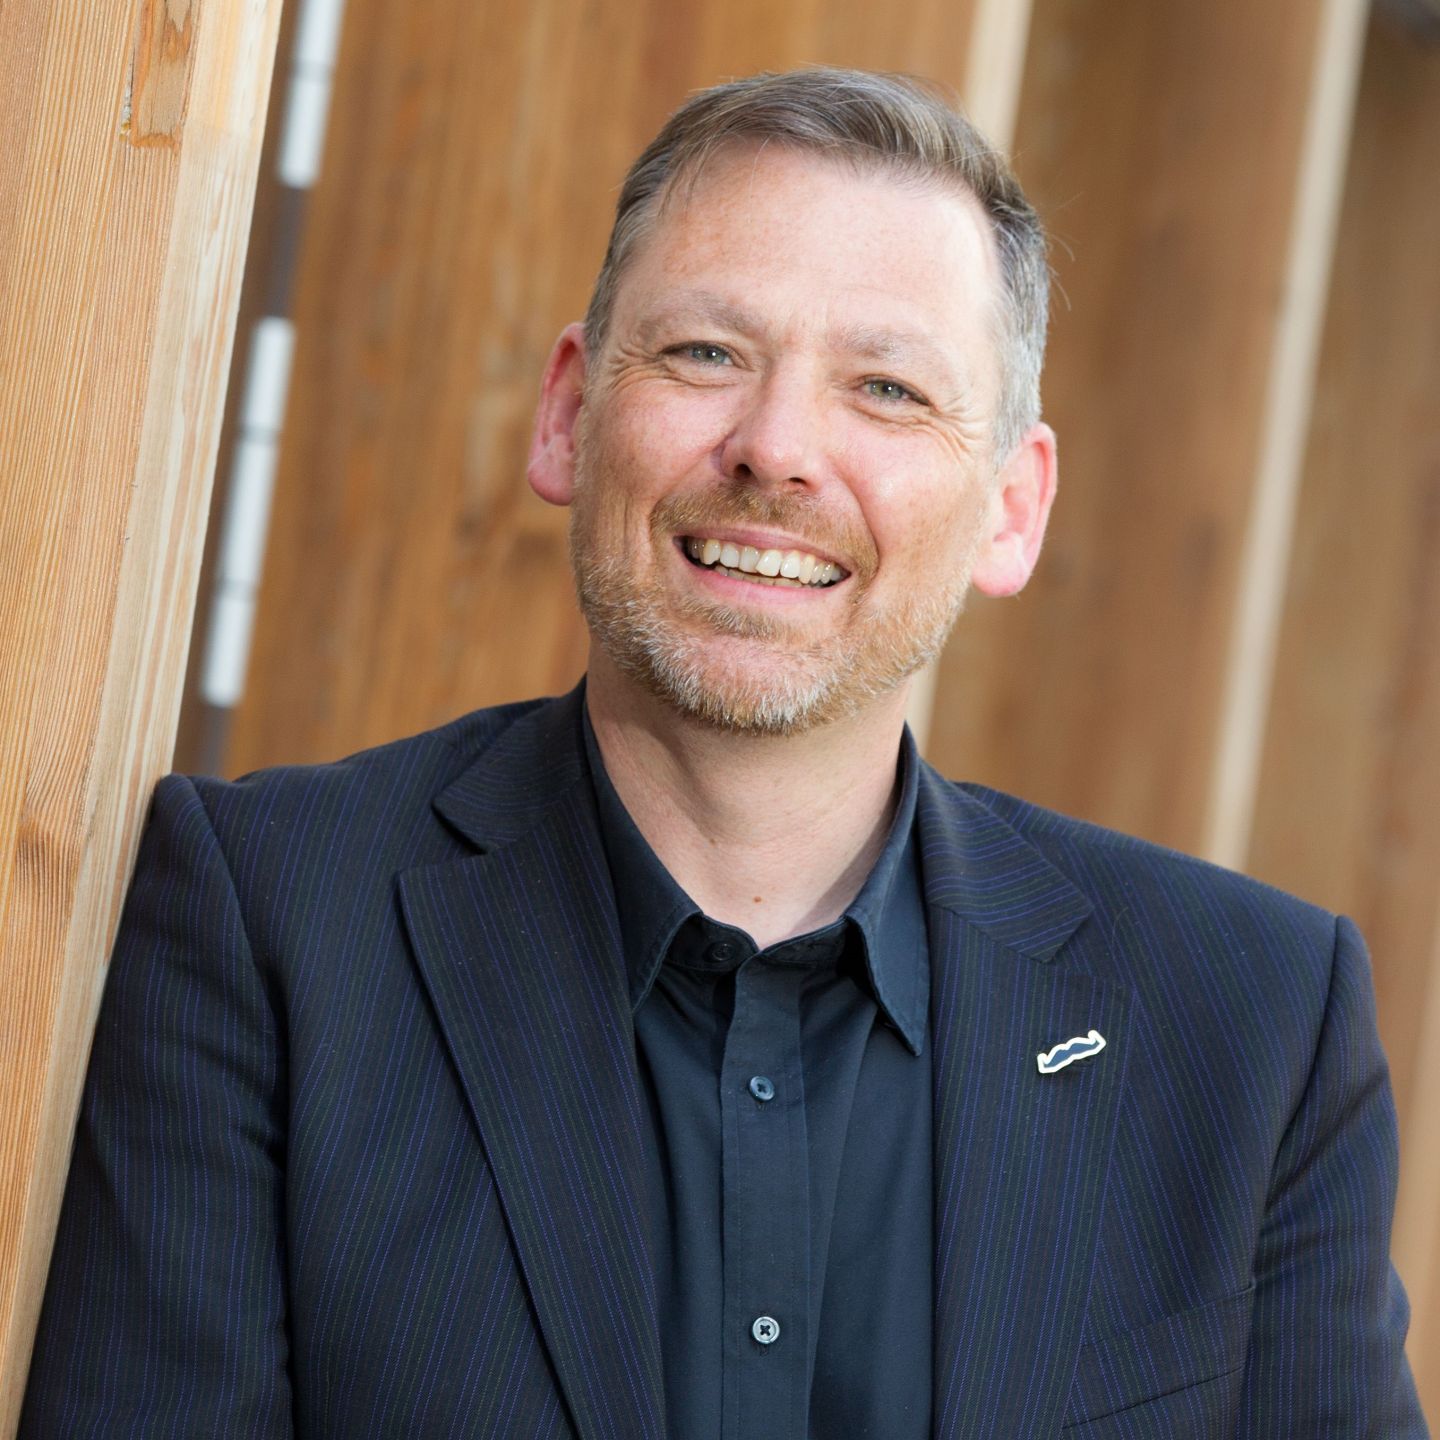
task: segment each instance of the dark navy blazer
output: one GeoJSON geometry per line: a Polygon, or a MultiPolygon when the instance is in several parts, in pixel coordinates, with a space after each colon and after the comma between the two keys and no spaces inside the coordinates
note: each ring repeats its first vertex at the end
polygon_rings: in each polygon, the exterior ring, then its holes
{"type": "MultiPolygon", "coordinates": [[[[333,765],[268,771],[234,783],[170,777],[159,787],[105,994],[21,1431],[34,1436],[569,1437],[659,1440],[666,1431],[641,1161],[641,1099],[615,907],[578,746],[576,694],[487,712],[333,765]]],[[[1425,1434],[1402,1353],[1407,1307],[1386,1255],[1396,1179],[1396,1128],[1365,954],[1352,925],[1234,874],[972,787],[924,771],[917,811],[933,971],[935,1261],[933,1403],[938,1438],[1416,1437],[1425,1434]],[[1095,1028],[1106,1047],[1054,1074],[1040,1073],[1037,1054],[1095,1028]]]]}

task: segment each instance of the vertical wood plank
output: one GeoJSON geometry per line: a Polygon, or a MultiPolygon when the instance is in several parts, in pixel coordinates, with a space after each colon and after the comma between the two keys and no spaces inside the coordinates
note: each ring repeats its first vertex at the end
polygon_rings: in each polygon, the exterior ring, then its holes
{"type": "Polygon", "coordinates": [[[1265,424],[1264,398],[1286,294],[1288,250],[1323,12],[1308,0],[1280,0],[1260,8],[1235,0],[1204,6],[1153,6],[1141,0],[1036,0],[1014,148],[1019,172],[1053,231],[1058,285],[1044,398],[1060,440],[1061,490],[1047,552],[1028,591],[1010,602],[976,602],[942,658],[929,756],[944,770],[993,783],[1071,812],[1193,851],[1201,843],[1240,562],[1265,424]]]}
{"type": "Polygon", "coordinates": [[[0,9],[0,130],[7,138],[0,176],[0,434],[6,503],[0,510],[0,938],[8,982],[0,999],[6,1087],[0,1110],[0,1434],[11,1434],[18,1413],[96,1003],[144,808],[154,779],[168,767],[254,175],[279,0],[152,0],[127,8],[15,0],[0,9]]]}
{"type": "Polygon", "coordinates": [[[1236,868],[1244,862],[1252,822],[1263,726],[1268,702],[1318,351],[1365,32],[1367,0],[1325,0],[1296,181],[1296,195],[1285,266],[1285,287],[1277,318],[1267,381],[1261,440],[1232,623],[1202,851],[1210,859],[1236,868]]]}
{"type": "Polygon", "coordinates": [[[1395,1255],[1414,1299],[1417,1373],[1433,1414],[1440,1412],[1440,1211],[1435,1204],[1440,1117],[1433,1103],[1440,1018],[1440,647],[1440,436],[1434,419],[1440,369],[1440,50],[1379,19],[1370,28],[1284,604],[1247,867],[1263,878],[1355,916],[1371,944],[1382,1028],[1401,1115],[1403,1165],[1395,1255]]]}

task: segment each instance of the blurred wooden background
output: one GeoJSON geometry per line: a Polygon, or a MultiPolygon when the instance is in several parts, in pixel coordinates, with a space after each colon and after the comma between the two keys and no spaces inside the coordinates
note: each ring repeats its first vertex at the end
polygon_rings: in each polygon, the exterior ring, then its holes
{"type": "MultiPolygon", "coordinates": [[[[330,758],[490,703],[568,688],[585,662],[565,561],[564,516],[528,495],[522,461],[541,363],[560,325],[582,314],[624,167],[687,90],[736,74],[815,61],[903,69],[946,81],[1014,151],[1017,169],[1053,230],[1057,287],[1045,412],[1060,434],[1062,490],[1046,559],[1022,598],[972,607],[937,672],[926,752],[940,768],[1239,867],[1356,918],[1369,937],[1403,1127],[1404,1175],[1395,1251],[1414,1304],[1412,1354],[1431,1416],[1440,1413],[1440,1109],[1422,1100],[1440,1084],[1440,356],[1440,21],[1423,0],[1371,11],[1358,0],[1222,0],[1184,7],[1145,0],[921,0],[901,13],[858,0],[541,0],[523,9],[467,0],[347,0],[319,179],[301,210],[292,189],[263,177],[240,332],[280,306],[297,336],[244,694],[232,711],[200,695],[222,538],[214,526],[177,767],[233,774],[270,763],[330,758]]],[[[226,420],[217,505],[241,427],[238,385],[226,420]]],[[[273,176],[281,87],[278,83],[264,175],[273,176]]]]}

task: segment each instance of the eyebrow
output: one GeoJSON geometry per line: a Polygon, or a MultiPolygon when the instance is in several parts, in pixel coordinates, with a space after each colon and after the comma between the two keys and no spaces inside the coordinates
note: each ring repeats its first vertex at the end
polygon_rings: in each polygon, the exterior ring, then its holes
{"type": "Polygon", "coordinates": [[[721,328],[752,335],[762,332],[765,326],[759,317],[714,292],[703,290],[683,291],[652,314],[644,318],[638,328],[642,338],[649,339],[668,327],[680,322],[701,322],[715,325],[721,328]]]}
{"type": "Polygon", "coordinates": [[[838,328],[830,337],[832,345],[843,352],[861,358],[887,363],[921,363],[940,367],[948,371],[958,369],[958,358],[930,336],[917,332],[894,329],[889,327],[858,324],[850,324],[838,328]]]}

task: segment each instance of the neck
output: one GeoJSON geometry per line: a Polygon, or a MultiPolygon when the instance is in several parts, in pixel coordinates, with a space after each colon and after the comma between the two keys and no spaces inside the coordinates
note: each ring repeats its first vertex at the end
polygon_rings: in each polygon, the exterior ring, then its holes
{"type": "Polygon", "coordinates": [[[789,737],[755,736],[724,732],[684,716],[618,674],[597,649],[592,651],[586,703],[608,776],[633,820],[668,871],[707,915],[745,930],[763,947],[836,920],[859,891],[883,847],[896,802],[898,756],[904,720],[905,686],[856,716],[789,737]]]}

